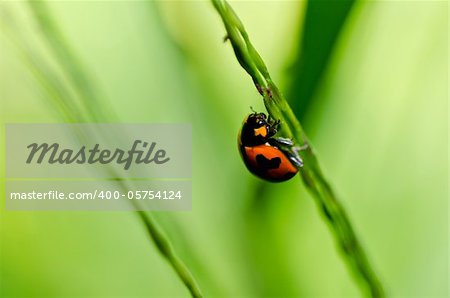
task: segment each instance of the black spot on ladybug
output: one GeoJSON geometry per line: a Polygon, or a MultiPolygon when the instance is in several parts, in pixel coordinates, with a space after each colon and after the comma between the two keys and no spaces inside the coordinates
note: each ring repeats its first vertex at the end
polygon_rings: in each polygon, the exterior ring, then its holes
{"type": "Polygon", "coordinates": [[[261,168],[269,170],[270,169],[276,169],[280,167],[281,161],[280,157],[277,157],[269,159],[264,156],[265,155],[259,154],[256,157],[256,161],[261,168]]]}

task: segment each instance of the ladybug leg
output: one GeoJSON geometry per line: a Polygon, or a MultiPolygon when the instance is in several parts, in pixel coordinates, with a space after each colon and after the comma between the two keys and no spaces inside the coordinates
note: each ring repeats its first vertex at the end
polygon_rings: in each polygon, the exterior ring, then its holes
{"type": "Polygon", "coordinates": [[[303,161],[298,152],[301,151],[305,150],[309,147],[307,143],[301,146],[293,146],[293,142],[291,139],[283,138],[273,138],[268,141],[270,145],[280,147],[285,153],[293,164],[298,168],[303,166],[303,161]]]}
{"type": "Polygon", "coordinates": [[[278,129],[280,125],[280,120],[276,120],[273,124],[274,125],[276,129],[278,129]]]}
{"type": "Polygon", "coordinates": [[[288,153],[289,160],[298,168],[301,167],[303,167],[303,161],[300,156],[299,156],[297,152],[293,153],[288,153]]]}
{"type": "Polygon", "coordinates": [[[299,156],[298,152],[303,151],[309,148],[309,147],[308,143],[303,143],[305,144],[301,146],[297,146],[291,147],[291,151],[297,156],[299,156]]]}
{"type": "Polygon", "coordinates": [[[303,144],[305,145],[299,146],[291,147],[291,149],[288,155],[289,155],[290,160],[298,167],[302,167],[303,165],[303,161],[301,157],[299,156],[298,152],[301,151],[308,149],[309,147],[308,143],[303,144]]]}
{"type": "Polygon", "coordinates": [[[282,147],[289,146],[293,146],[293,144],[294,144],[292,140],[287,138],[277,137],[279,138],[273,138],[269,140],[269,144],[273,145],[274,146],[282,147]]]}
{"type": "Polygon", "coordinates": [[[298,153],[299,151],[303,151],[309,148],[309,147],[308,143],[304,143],[304,145],[300,146],[298,146],[292,147],[292,150],[298,153]]]}
{"type": "Polygon", "coordinates": [[[272,115],[268,114],[268,120],[267,120],[270,125],[275,127],[277,130],[280,124],[280,120],[275,120],[270,116],[272,115]]]}

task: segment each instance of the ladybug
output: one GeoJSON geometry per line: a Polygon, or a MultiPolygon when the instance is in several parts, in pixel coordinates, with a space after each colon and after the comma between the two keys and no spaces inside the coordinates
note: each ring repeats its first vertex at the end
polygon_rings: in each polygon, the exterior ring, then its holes
{"type": "Polygon", "coordinates": [[[280,182],[288,180],[295,176],[298,171],[298,168],[303,166],[303,162],[297,152],[303,148],[294,147],[292,140],[280,137],[276,138],[274,137],[278,130],[280,124],[279,120],[275,121],[263,113],[254,112],[247,116],[244,121],[238,137],[238,145],[241,156],[248,170],[255,175],[265,180],[272,182],[280,182]]]}

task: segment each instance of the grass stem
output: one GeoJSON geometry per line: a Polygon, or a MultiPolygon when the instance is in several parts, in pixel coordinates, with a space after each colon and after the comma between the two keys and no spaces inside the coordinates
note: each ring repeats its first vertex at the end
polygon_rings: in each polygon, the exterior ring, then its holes
{"type": "MultiPolygon", "coordinates": [[[[24,38],[17,37],[18,27],[14,27],[8,35],[19,50],[21,57],[56,108],[64,121],[77,123],[88,122],[92,123],[118,121],[108,101],[99,96],[98,88],[90,77],[73,50],[59,29],[44,1],[28,2],[37,25],[54,57],[75,91],[78,98],[73,95],[69,88],[59,79],[55,71],[44,63],[42,59],[36,56],[25,42],[24,38]],[[107,113],[94,111],[109,111],[107,113]]],[[[202,297],[199,286],[188,268],[176,254],[168,237],[155,221],[149,212],[139,211],[139,206],[135,205],[139,219],[143,222],[147,232],[160,253],[169,263],[188,290],[192,297],[202,297]]],[[[128,190],[123,181],[116,181],[123,189],[128,190]]],[[[116,172],[113,177],[121,177],[116,172]]]]}
{"type": "Polygon", "coordinates": [[[226,39],[230,41],[237,59],[240,64],[251,77],[257,89],[261,94],[268,113],[275,119],[279,119],[284,124],[280,133],[285,137],[291,138],[297,146],[308,144],[308,148],[300,153],[304,161],[304,166],[299,168],[302,179],[307,188],[313,196],[322,214],[326,220],[347,263],[351,269],[368,290],[372,297],[384,297],[383,287],[374,271],[358,238],[355,233],[346,213],[343,207],[338,200],[336,195],[325,178],[320,167],[316,156],[300,123],[288,103],[272,80],[263,61],[251,43],[243,25],[229,4],[223,0],[212,0],[214,6],[221,17],[227,32],[226,39]]]}

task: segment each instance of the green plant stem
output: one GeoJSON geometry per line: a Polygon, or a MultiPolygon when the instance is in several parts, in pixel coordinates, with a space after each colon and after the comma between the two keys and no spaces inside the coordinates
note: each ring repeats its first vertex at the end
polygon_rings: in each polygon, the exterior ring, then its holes
{"type": "Polygon", "coordinates": [[[140,216],[146,227],[149,232],[149,234],[159,250],[163,255],[169,262],[175,270],[177,274],[189,290],[192,296],[198,298],[203,297],[199,287],[194,278],[186,266],[182,261],[176,254],[170,242],[161,229],[159,229],[153,218],[147,213],[143,211],[137,211],[138,215],[140,216]]]}
{"type": "Polygon", "coordinates": [[[368,289],[372,297],[384,297],[383,288],[369,261],[363,248],[355,233],[343,207],[339,202],[334,192],[325,178],[319,166],[317,158],[300,123],[294,114],[291,108],[271,78],[263,61],[251,43],[242,23],[228,3],[222,0],[212,0],[214,6],[221,17],[227,32],[226,39],[230,41],[238,61],[241,65],[252,78],[255,86],[262,96],[268,113],[275,119],[279,119],[282,124],[281,134],[285,137],[291,138],[297,146],[308,144],[308,149],[299,152],[304,161],[304,166],[299,168],[302,179],[307,188],[313,196],[321,211],[328,223],[348,265],[368,289]]]}
{"type": "MultiPolygon", "coordinates": [[[[98,96],[98,90],[79,61],[57,26],[44,2],[29,2],[33,15],[38,25],[57,61],[70,81],[79,98],[78,101],[67,86],[60,80],[54,70],[46,65],[30,50],[32,47],[26,44],[25,39],[20,37],[17,26],[6,32],[19,50],[21,57],[34,76],[41,85],[51,101],[60,113],[64,121],[71,122],[105,122],[117,120],[107,100],[100,100],[98,96]],[[98,112],[86,112],[99,109],[109,111],[108,115],[98,112]]],[[[140,206],[133,201],[136,213],[142,221],[151,239],[161,254],[169,263],[193,297],[202,297],[199,286],[188,268],[176,254],[167,235],[163,231],[149,212],[140,211],[140,206]]],[[[125,182],[118,180],[120,187],[127,191],[127,186],[125,182]]],[[[111,173],[112,177],[120,177],[119,173],[111,173]]],[[[2,12],[2,16],[12,17],[2,12]]],[[[5,27],[9,27],[7,23],[4,23],[5,27]]]]}

